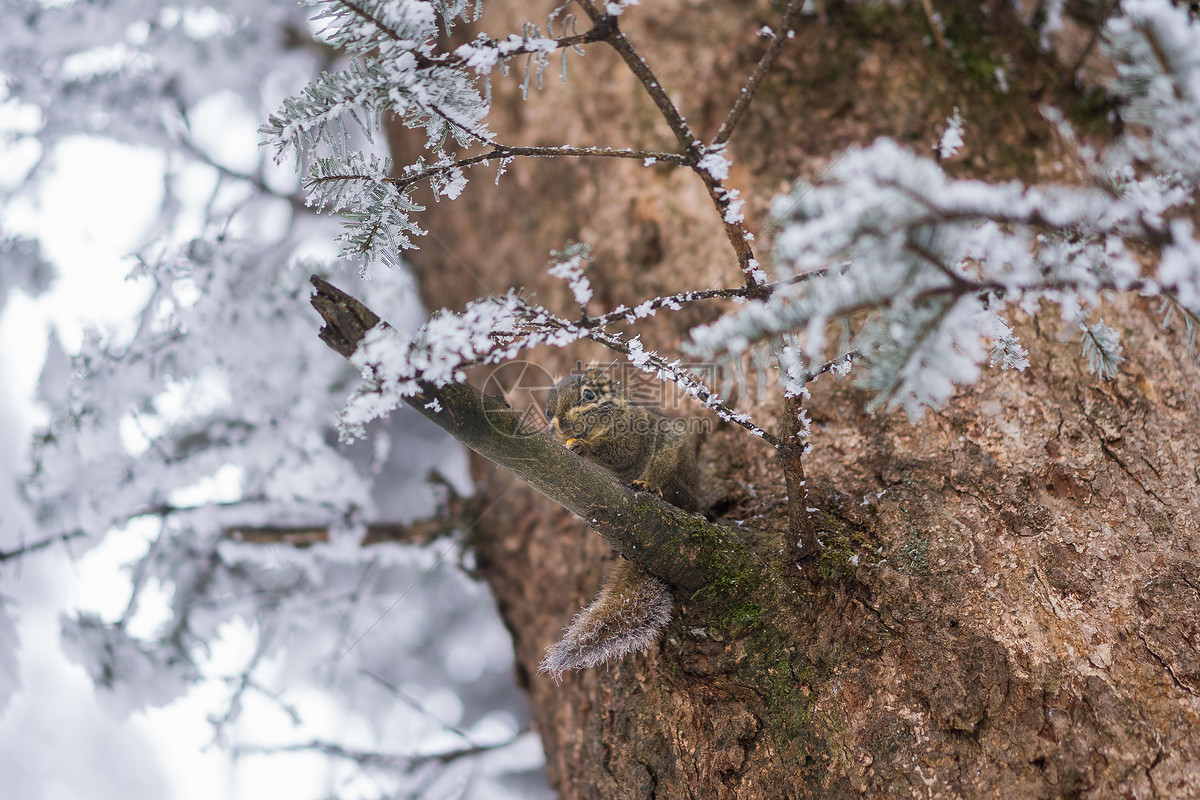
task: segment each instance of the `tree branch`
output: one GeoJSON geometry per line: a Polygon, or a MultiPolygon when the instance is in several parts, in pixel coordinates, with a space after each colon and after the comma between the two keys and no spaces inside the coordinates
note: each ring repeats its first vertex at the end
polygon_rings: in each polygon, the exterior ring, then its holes
{"type": "MultiPolygon", "coordinates": [[[[719,298],[746,298],[748,291],[745,286],[728,289],[718,289],[685,291],[673,295],[659,296],[632,308],[624,305],[602,315],[588,318],[584,327],[601,327],[623,321],[631,324],[638,319],[650,316],[662,307],[671,307],[677,310],[679,305],[696,302],[700,300],[719,298]]],[[[773,285],[766,288],[773,291],[773,285]]]]}
{"type": "MultiPolygon", "coordinates": [[[[424,545],[470,526],[482,510],[478,496],[466,497],[453,495],[439,507],[435,515],[406,524],[394,523],[370,523],[365,526],[365,533],[360,544],[366,546],[390,542],[417,545],[424,545]]],[[[299,548],[330,541],[330,528],[321,526],[231,526],[224,531],[224,537],[230,540],[253,544],[284,544],[299,548]]]]}
{"type": "Polygon", "coordinates": [[[784,43],[794,35],[793,26],[799,15],[799,11],[803,4],[802,0],[789,0],[780,23],[780,29],[775,31],[766,51],[760,59],[755,70],[739,93],[738,97],[713,140],[712,145],[719,146],[727,142],[745,112],[754,98],[759,87],[770,70],[784,43]]]}
{"type": "MultiPolygon", "coordinates": [[[[439,174],[485,162],[520,157],[580,157],[646,159],[682,166],[686,164],[686,157],[673,153],[623,148],[560,146],[562,147],[513,146],[494,144],[490,151],[456,160],[451,163],[435,165],[408,175],[387,179],[401,191],[409,186],[439,174]]],[[[311,181],[315,183],[330,180],[369,179],[370,176],[356,175],[329,176],[311,181]]]]}
{"type": "Polygon", "coordinates": [[[337,742],[315,739],[304,742],[281,745],[259,745],[255,744],[237,745],[232,749],[235,756],[317,752],[331,757],[353,761],[361,766],[394,769],[411,772],[416,768],[429,763],[449,764],[462,758],[505,747],[513,743],[525,731],[521,730],[507,739],[492,744],[476,745],[431,753],[416,753],[412,754],[390,753],[349,747],[337,742]]]}
{"type": "Polygon", "coordinates": [[[609,15],[596,6],[591,0],[579,0],[579,4],[595,27],[604,33],[603,40],[613,48],[638,79],[657,107],[675,136],[682,152],[689,155],[693,164],[698,159],[700,152],[700,143],[662,85],[646,62],[620,30],[617,17],[609,15]]]}
{"type": "Polygon", "coordinates": [[[739,217],[730,213],[730,204],[737,194],[729,191],[703,162],[706,151],[647,63],[619,29],[616,17],[610,16],[595,6],[592,0],[579,0],[580,5],[595,26],[610,25],[604,41],[614,48],[650,96],[675,136],[688,165],[702,179],[719,215],[744,277],[749,297],[761,298],[766,296],[758,265],[754,258],[751,243],[753,237],[739,217]]]}
{"type": "Polygon", "coordinates": [[[803,456],[807,453],[806,431],[800,420],[803,411],[801,398],[797,395],[785,393],[784,406],[787,424],[787,433],[779,448],[788,495],[789,531],[796,540],[799,559],[808,559],[816,555],[819,547],[809,508],[807,483],[803,466],[803,456]]]}
{"type": "MultiPolygon", "coordinates": [[[[619,552],[671,586],[689,593],[719,580],[723,585],[733,577],[741,592],[752,593],[764,584],[763,562],[730,529],[670,505],[647,493],[637,493],[618,483],[612,474],[556,443],[529,424],[500,397],[485,395],[468,383],[449,383],[441,387],[422,381],[419,395],[404,398],[406,403],[480,455],[508,469],[540,493],[584,519],[619,552]]],[[[380,323],[380,318],[355,299],[315,275],[310,279],[317,289],[311,301],[326,322],[319,335],[333,349],[349,359],[369,329],[380,323]]]]}
{"type": "Polygon", "coordinates": [[[56,543],[61,542],[65,543],[71,540],[86,535],[84,530],[76,530],[53,535],[29,544],[24,544],[9,551],[0,551],[0,563],[12,559],[21,557],[46,548],[56,543]]]}

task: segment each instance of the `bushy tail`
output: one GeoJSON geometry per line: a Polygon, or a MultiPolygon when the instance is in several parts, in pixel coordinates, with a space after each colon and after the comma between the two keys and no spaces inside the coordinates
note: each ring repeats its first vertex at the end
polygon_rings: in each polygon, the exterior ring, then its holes
{"type": "Polygon", "coordinates": [[[566,670],[588,668],[633,652],[639,652],[654,644],[669,621],[673,603],[667,586],[630,561],[623,560],[616,565],[593,602],[577,615],[565,630],[562,640],[551,647],[539,667],[539,673],[551,673],[557,678],[566,670]]]}

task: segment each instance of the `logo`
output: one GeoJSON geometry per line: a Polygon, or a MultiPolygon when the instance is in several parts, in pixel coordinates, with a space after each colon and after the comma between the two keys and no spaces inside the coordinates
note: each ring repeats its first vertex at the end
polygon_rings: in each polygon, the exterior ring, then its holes
{"type": "MultiPolygon", "coordinates": [[[[556,382],[555,378],[541,366],[533,362],[518,360],[505,363],[494,368],[484,381],[482,390],[485,394],[502,396],[511,408],[521,419],[521,436],[541,435],[546,427],[543,411],[546,395],[556,382]]],[[[493,423],[493,428],[501,432],[500,427],[493,423]]],[[[486,412],[490,422],[493,412],[486,412]]],[[[506,424],[503,432],[508,432],[506,424]]]]}

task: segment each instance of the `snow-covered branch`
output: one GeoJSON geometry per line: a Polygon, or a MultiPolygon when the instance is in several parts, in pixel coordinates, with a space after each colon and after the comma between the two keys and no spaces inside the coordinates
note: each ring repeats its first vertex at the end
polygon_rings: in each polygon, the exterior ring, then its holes
{"type": "Polygon", "coordinates": [[[426,128],[429,145],[439,147],[450,137],[462,145],[493,140],[484,123],[489,108],[475,87],[475,77],[460,60],[435,52],[435,41],[439,31],[439,10],[450,12],[440,18],[444,24],[466,11],[464,2],[450,6],[417,0],[390,2],[383,0],[319,0],[315,4],[324,8],[317,19],[327,23],[323,33],[332,45],[343,48],[354,57],[348,68],[336,73],[324,73],[308,85],[299,96],[288,98],[260,129],[278,162],[289,147],[295,151],[297,160],[323,143],[339,158],[347,157],[347,117],[370,139],[381,113],[388,111],[406,120],[407,124],[426,128]]]}
{"type": "Polygon", "coordinates": [[[729,140],[745,112],[749,107],[763,81],[769,73],[784,44],[795,36],[794,27],[799,20],[800,12],[804,4],[803,0],[788,0],[784,9],[781,21],[777,30],[764,29],[770,36],[769,44],[727,115],[712,142],[713,146],[721,146],[729,140]]]}
{"type": "Polygon", "coordinates": [[[439,382],[406,377],[421,354],[396,338],[391,347],[379,344],[394,336],[391,328],[357,300],[315,276],[313,305],[327,322],[321,338],[362,369],[365,379],[358,392],[357,409],[385,409],[403,401],[481,455],[513,472],[530,486],[585,519],[619,552],[673,587],[692,592],[727,574],[761,576],[762,562],[739,539],[720,528],[645,493],[636,493],[618,483],[612,473],[574,454],[532,426],[501,399],[484,394],[442,366],[439,382]],[[703,543],[706,536],[716,536],[723,544],[716,554],[703,543]],[[375,326],[363,328],[363,321],[377,319],[375,326]],[[373,394],[379,400],[362,399],[373,394]],[[702,530],[703,536],[689,535],[702,530]]]}
{"type": "Polygon", "coordinates": [[[706,357],[732,356],[782,335],[802,334],[802,364],[789,377],[825,362],[825,326],[836,320],[859,320],[852,348],[865,357],[860,382],[876,393],[876,404],[903,405],[913,417],[944,402],[956,386],[975,382],[985,356],[980,337],[994,340],[992,363],[1023,369],[1026,355],[1002,315],[1012,303],[1032,312],[1044,301],[1062,306],[1065,319],[1079,326],[1089,368],[1102,377],[1113,377],[1122,356],[1118,332],[1090,318],[1107,290],[1166,297],[1192,315],[1200,311],[1200,249],[1189,221],[1171,218],[1195,200],[1200,128],[1196,99],[1200,94],[1200,27],[1165,2],[1126,3],[1127,15],[1111,22],[1109,49],[1122,74],[1117,88],[1127,98],[1123,112],[1148,128],[1125,136],[1098,163],[1098,187],[992,184],[950,178],[935,161],[914,155],[885,139],[852,154],[833,167],[827,182],[815,187],[802,183],[774,204],[781,228],[776,240],[776,262],[782,273],[806,280],[777,290],[692,333],[689,352],[706,357]],[[1158,265],[1147,275],[1139,259],[1149,252],[1158,265]],[[818,272],[839,261],[845,264],[836,271],[818,272]]]}

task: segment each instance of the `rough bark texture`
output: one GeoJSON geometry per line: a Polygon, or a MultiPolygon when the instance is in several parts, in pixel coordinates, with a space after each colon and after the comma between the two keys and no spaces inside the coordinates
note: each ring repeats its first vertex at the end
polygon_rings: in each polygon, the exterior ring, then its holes
{"type": "MultiPolygon", "coordinates": [[[[1024,374],[995,372],[921,423],[861,411],[865,398],[848,385],[823,379],[813,388],[813,451],[804,467],[823,551],[757,603],[731,608],[711,596],[684,597],[659,651],[556,682],[533,674],[544,650],[598,586],[611,551],[585,524],[481,459],[474,466],[487,498],[473,545],[514,639],[517,661],[545,743],[550,781],[563,798],[998,797],[1200,797],[1200,528],[1195,517],[1200,497],[1200,369],[1182,341],[1140,300],[1117,297],[1103,317],[1125,332],[1126,365],[1113,383],[1090,377],[1074,341],[1063,343],[1055,313],[1020,324],[1032,364],[1024,374]]],[[[766,203],[800,174],[814,180],[844,148],[884,135],[927,149],[955,105],[968,120],[967,145],[952,170],[987,179],[1069,180],[1076,169],[1036,110],[1042,102],[1060,106],[1088,132],[1103,135],[1105,110],[1071,87],[1072,58],[1043,53],[1006,1],[980,12],[974,4],[936,3],[954,51],[940,49],[919,2],[866,10],[830,3],[826,21],[806,18],[732,140],[733,184],[746,196],[746,218],[768,239],[766,203]]],[[[741,275],[703,185],[687,170],[632,162],[561,160],[515,162],[496,187],[479,173],[461,200],[431,207],[426,218],[437,236],[410,258],[426,305],[459,307],[474,297],[520,285],[566,314],[573,306],[565,286],[544,275],[548,251],[574,239],[592,242],[596,311],[682,289],[738,285],[741,275]]],[[[779,15],[768,3],[662,1],[631,8],[621,22],[698,133],[711,138],[765,45],[753,32],[779,15]]],[[[673,147],[673,139],[647,97],[613,53],[594,45],[582,59],[572,55],[567,87],[553,80],[523,103],[514,79],[496,79],[494,126],[506,143],[673,147]]],[[[789,528],[782,468],[774,452],[741,430],[718,426],[699,451],[708,503],[761,547],[784,542],[789,528]]],[[[717,308],[702,306],[642,326],[646,346],[668,351],[717,308]]],[[[487,7],[481,28],[501,36],[550,9],[528,1],[487,7]]],[[[606,351],[534,352],[530,357],[557,378],[577,359],[612,360],[606,351]]],[[[782,397],[771,391],[739,397],[739,405],[780,429],[782,397]]],[[[392,141],[402,159],[413,143],[399,132],[392,141]]],[[[515,404],[544,403],[537,393],[510,397],[515,404]]]]}

